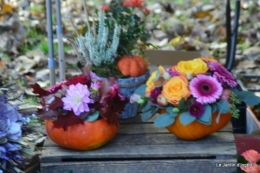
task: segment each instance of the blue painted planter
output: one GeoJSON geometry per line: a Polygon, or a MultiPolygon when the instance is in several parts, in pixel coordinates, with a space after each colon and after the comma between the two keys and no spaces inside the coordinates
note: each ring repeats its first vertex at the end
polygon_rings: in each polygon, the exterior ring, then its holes
{"type": "MultiPolygon", "coordinates": [[[[144,74],[138,77],[123,78],[119,78],[118,81],[117,81],[120,87],[120,90],[125,97],[125,98],[129,99],[130,97],[137,88],[141,85],[145,83],[146,83],[147,79],[149,78],[150,74],[149,70],[146,70],[148,71],[144,74]]],[[[121,119],[125,119],[133,117],[136,115],[137,115],[138,108],[138,104],[136,103],[130,103],[130,102],[126,104],[124,111],[119,117],[121,119]]]]}

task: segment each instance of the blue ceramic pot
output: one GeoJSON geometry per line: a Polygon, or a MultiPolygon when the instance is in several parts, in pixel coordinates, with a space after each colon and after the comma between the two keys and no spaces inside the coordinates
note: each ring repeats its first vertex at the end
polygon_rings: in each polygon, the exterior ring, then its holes
{"type": "MultiPolygon", "coordinates": [[[[150,75],[149,69],[148,71],[147,69],[146,73],[140,76],[136,77],[123,78],[119,78],[117,82],[119,83],[121,93],[123,94],[125,98],[129,99],[130,97],[133,93],[140,85],[145,84],[150,75]]],[[[121,119],[125,119],[133,117],[136,115],[137,115],[138,107],[139,107],[137,103],[132,103],[128,102],[125,107],[124,112],[118,117],[121,119]]]]}

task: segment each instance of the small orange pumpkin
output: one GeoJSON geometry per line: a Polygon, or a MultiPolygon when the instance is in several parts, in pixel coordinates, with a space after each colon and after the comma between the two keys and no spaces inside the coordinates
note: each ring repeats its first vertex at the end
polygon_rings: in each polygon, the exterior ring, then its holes
{"type": "MultiPolygon", "coordinates": [[[[195,121],[187,125],[182,125],[179,119],[180,114],[176,117],[175,122],[171,125],[167,127],[166,128],[177,137],[184,140],[196,140],[204,137],[219,130],[227,125],[230,121],[232,116],[231,117],[231,113],[221,114],[218,124],[216,121],[217,115],[218,117],[218,112],[214,112],[212,116],[212,124],[210,125],[206,125],[201,123],[197,121],[195,121]]],[[[164,111],[165,113],[165,110],[162,110],[161,113],[164,111]]]]}
{"type": "Polygon", "coordinates": [[[84,124],[76,124],[68,126],[67,130],[65,132],[63,128],[57,128],[53,127],[53,120],[46,120],[45,122],[45,126],[47,133],[51,140],[57,144],[62,147],[67,148],[78,150],[89,150],[101,147],[102,146],[108,142],[114,137],[118,130],[118,125],[114,124],[109,124],[106,120],[102,119],[100,119],[93,122],[86,122],[85,120],[84,124]]]}
{"type": "Polygon", "coordinates": [[[120,72],[125,76],[136,77],[144,74],[147,70],[147,64],[145,60],[140,56],[134,55],[131,57],[130,57],[126,55],[122,57],[121,57],[117,64],[117,66],[120,72]]]}

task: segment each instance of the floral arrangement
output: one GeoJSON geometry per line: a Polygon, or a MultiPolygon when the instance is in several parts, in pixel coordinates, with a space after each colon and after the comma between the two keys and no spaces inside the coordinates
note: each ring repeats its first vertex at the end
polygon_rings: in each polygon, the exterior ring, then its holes
{"type": "Polygon", "coordinates": [[[240,169],[247,173],[260,173],[260,153],[256,152],[258,151],[252,150],[248,150],[244,152],[241,155],[241,156],[243,159],[243,160],[241,159],[237,161],[241,162],[239,165],[240,169]]]}
{"type": "MultiPolygon", "coordinates": [[[[113,76],[122,77],[129,77],[129,75],[121,71],[120,67],[118,67],[118,63],[122,57],[129,56],[131,59],[134,54],[139,56],[138,60],[132,60],[136,62],[144,61],[142,47],[149,45],[147,41],[151,33],[145,30],[145,21],[138,15],[138,11],[141,11],[145,17],[149,14],[149,10],[143,7],[143,3],[142,0],[126,0],[128,1],[112,3],[108,6],[104,6],[99,10],[97,11],[98,19],[97,21],[94,20],[90,21],[89,18],[86,5],[84,6],[85,10],[87,27],[86,32],[84,35],[79,34],[72,42],[76,51],[81,66],[85,66],[87,64],[92,63],[92,71],[101,77],[109,77],[113,76]]],[[[142,64],[141,68],[139,63],[135,63],[134,66],[144,69],[142,72],[147,70],[147,66],[142,64]]]]}
{"type": "Polygon", "coordinates": [[[101,118],[105,119],[107,122],[111,123],[118,124],[118,117],[121,112],[124,108],[124,98],[119,91],[119,87],[116,81],[116,78],[112,78],[102,79],[92,72],[88,66],[85,66],[82,71],[84,71],[82,75],[75,76],[67,80],[53,86],[46,90],[40,87],[37,83],[29,85],[33,88],[33,93],[37,94],[40,99],[41,99],[40,103],[42,108],[38,110],[37,116],[44,119],[51,119],[55,120],[53,123],[53,127],[58,128],[62,128],[66,130],[68,126],[76,124],[81,124],[85,121],[92,122],[101,118]]]}
{"type": "Polygon", "coordinates": [[[240,91],[238,88],[238,84],[235,76],[214,59],[210,58],[198,58],[187,61],[182,61],[170,68],[165,69],[161,66],[158,67],[158,70],[153,72],[150,77],[144,85],[140,86],[130,98],[130,102],[136,102],[142,105],[142,118],[144,121],[154,115],[160,110],[164,109],[166,112],[162,113],[154,120],[154,124],[158,127],[166,127],[174,123],[179,113],[179,119],[182,125],[187,125],[195,121],[208,125],[211,125],[213,121],[219,123],[220,115],[231,112],[233,117],[238,118],[239,114],[239,110],[235,106],[242,101],[251,106],[260,103],[260,98],[256,96],[251,92],[247,91],[240,91]],[[211,118],[214,112],[218,112],[216,119],[211,118]]]}

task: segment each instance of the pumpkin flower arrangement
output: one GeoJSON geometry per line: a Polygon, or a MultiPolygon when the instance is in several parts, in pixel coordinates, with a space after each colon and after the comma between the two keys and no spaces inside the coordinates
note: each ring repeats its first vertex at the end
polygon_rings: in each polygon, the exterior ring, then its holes
{"type": "Polygon", "coordinates": [[[170,68],[165,69],[161,66],[158,67],[158,70],[153,72],[150,77],[144,85],[140,86],[130,98],[131,102],[136,102],[142,105],[142,119],[145,121],[152,116],[159,112],[159,114],[154,121],[155,126],[160,127],[165,127],[171,132],[181,139],[192,140],[201,138],[224,127],[231,120],[231,115],[237,119],[239,115],[239,111],[235,106],[242,101],[249,105],[254,105],[260,103],[260,98],[248,91],[239,91],[238,89],[236,77],[215,60],[210,58],[198,58],[187,61],[182,61],[170,68]]]}
{"type": "MultiPolygon", "coordinates": [[[[92,28],[88,18],[88,14],[86,11],[87,21],[87,32],[83,35],[78,35],[73,43],[75,49],[81,66],[84,66],[91,62],[91,70],[101,77],[106,78],[113,76],[118,77],[118,83],[120,87],[120,90],[124,96],[128,101],[130,96],[139,85],[145,83],[145,82],[149,76],[149,72],[147,66],[142,47],[149,45],[147,41],[149,37],[149,32],[145,28],[145,23],[142,19],[142,17],[137,15],[137,12],[141,10],[141,14],[145,17],[149,14],[149,10],[143,7],[143,3],[142,0],[127,0],[127,1],[112,3],[108,6],[103,6],[98,12],[98,21],[92,21],[92,28]]],[[[123,113],[119,117],[123,119],[128,118],[136,115],[138,106],[137,104],[133,104],[128,102],[123,113]]]]}
{"type": "Polygon", "coordinates": [[[124,110],[125,99],[119,91],[119,87],[116,81],[116,78],[112,78],[102,79],[89,70],[87,66],[83,68],[83,74],[69,79],[68,80],[55,85],[47,90],[42,89],[37,83],[31,85],[35,94],[41,99],[40,103],[42,108],[38,110],[37,115],[41,118],[46,119],[45,124],[46,130],[50,139],[62,147],[80,150],[87,150],[96,148],[103,145],[114,137],[118,129],[119,123],[118,116],[124,110]]]}

